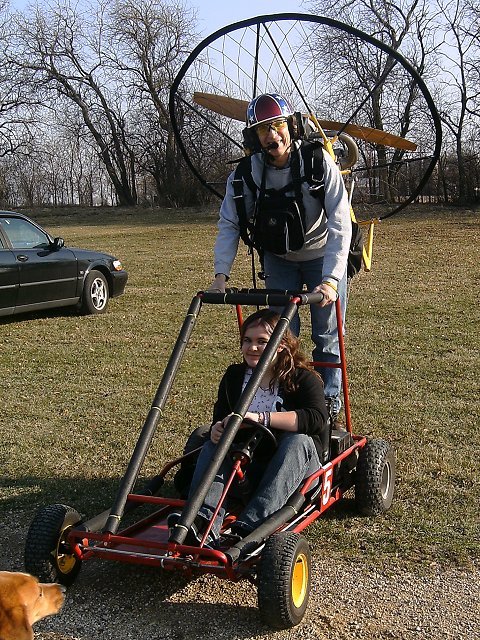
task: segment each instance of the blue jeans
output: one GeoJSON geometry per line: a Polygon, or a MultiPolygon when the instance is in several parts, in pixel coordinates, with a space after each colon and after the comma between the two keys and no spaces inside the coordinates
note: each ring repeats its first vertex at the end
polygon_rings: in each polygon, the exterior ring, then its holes
{"type": "MultiPolygon", "coordinates": [[[[278,439],[278,447],[269,461],[262,463],[263,468],[252,469],[254,475],[261,475],[260,480],[244,509],[237,519],[237,524],[247,530],[253,530],[269,516],[286,504],[287,500],[301,484],[303,480],[313,474],[321,466],[315,445],[311,437],[303,434],[284,432],[278,439]]],[[[233,466],[231,458],[227,455],[222,463],[201,507],[199,514],[205,518],[211,520],[233,466]]],[[[194,491],[203,477],[217,445],[208,440],[201,450],[191,484],[190,494],[194,491]]],[[[222,507],[212,528],[212,534],[215,539],[219,536],[226,510],[222,507]]],[[[254,458],[247,469],[247,475],[250,475],[250,468],[256,465],[254,458]]]]}
{"type": "MultiPolygon", "coordinates": [[[[289,261],[270,253],[266,252],[264,258],[264,269],[266,276],[266,288],[275,289],[301,291],[304,284],[310,292],[322,282],[323,257],[303,262],[289,261]]],[[[310,304],[312,339],[315,345],[312,355],[314,361],[338,363],[340,354],[336,319],[335,304],[324,307],[310,304]]],[[[323,379],[325,395],[331,403],[331,410],[333,414],[337,414],[341,407],[341,372],[340,368],[316,367],[323,379]]],[[[338,291],[342,312],[342,321],[344,325],[347,296],[347,272],[338,284],[338,291]]],[[[300,332],[300,319],[297,313],[291,324],[291,331],[298,336],[300,332]]]]}

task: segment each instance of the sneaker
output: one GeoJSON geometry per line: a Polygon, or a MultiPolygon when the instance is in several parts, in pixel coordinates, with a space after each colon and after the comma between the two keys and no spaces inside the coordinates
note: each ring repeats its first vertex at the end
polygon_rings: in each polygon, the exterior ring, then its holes
{"type": "Polygon", "coordinates": [[[333,398],[326,398],[326,404],[329,418],[330,426],[332,430],[341,430],[346,431],[346,428],[343,422],[339,417],[339,411],[333,407],[333,398]]]}
{"type": "Polygon", "coordinates": [[[218,541],[218,545],[223,547],[226,546],[232,546],[239,542],[244,538],[252,532],[243,527],[233,524],[231,528],[226,530],[221,536],[218,541]]]}
{"type": "MultiPolygon", "coordinates": [[[[197,517],[187,533],[186,537],[183,544],[189,546],[199,546],[202,540],[203,534],[199,526],[201,520],[205,519],[198,516],[197,517]]],[[[176,512],[171,512],[167,518],[167,527],[168,525],[170,536],[173,532],[173,530],[179,521],[182,513],[176,512]]],[[[203,548],[211,548],[212,539],[210,535],[208,535],[203,548]]]]}
{"type": "Polygon", "coordinates": [[[346,426],[344,423],[342,419],[340,419],[338,415],[332,418],[332,430],[348,431],[347,430],[346,426]]]}

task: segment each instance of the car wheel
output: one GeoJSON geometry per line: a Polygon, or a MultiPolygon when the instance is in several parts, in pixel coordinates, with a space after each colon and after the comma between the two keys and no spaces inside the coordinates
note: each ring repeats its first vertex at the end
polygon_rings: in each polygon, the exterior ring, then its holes
{"type": "Polygon", "coordinates": [[[355,500],[358,510],[365,515],[378,515],[389,509],[393,500],[395,477],[395,454],[389,443],[382,439],[375,439],[367,442],[365,446],[360,450],[355,475],[355,500]]]}
{"type": "Polygon", "coordinates": [[[74,508],[61,504],[53,504],[39,510],[32,521],[27,535],[24,554],[24,563],[27,572],[35,576],[42,582],[52,583],[56,582],[68,586],[74,582],[81,568],[81,560],[72,553],[67,542],[67,535],[70,528],[81,521],[81,516],[74,508]]]}
{"type": "Polygon", "coordinates": [[[308,544],[305,538],[299,534],[288,532],[283,532],[271,536],[266,542],[261,557],[258,570],[258,604],[261,616],[265,623],[276,629],[285,629],[290,628],[300,623],[304,616],[308,603],[311,579],[311,556],[308,544]]]}
{"type": "Polygon", "coordinates": [[[85,279],[81,307],[81,311],[86,314],[99,314],[105,312],[109,299],[109,289],[107,280],[103,273],[97,270],[93,270],[88,273],[85,279]]]}

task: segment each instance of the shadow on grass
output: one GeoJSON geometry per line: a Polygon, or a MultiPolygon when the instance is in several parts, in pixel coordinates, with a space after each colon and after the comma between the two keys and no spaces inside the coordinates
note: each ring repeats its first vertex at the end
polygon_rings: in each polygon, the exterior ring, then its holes
{"type": "Polygon", "coordinates": [[[80,312],[76,309],[75,305],[67,307],[63,307],[39,311],[35,311],[24,313],[20,313],[9,316],[4,316],[0,317],[0,326],[12,324],[19,322],[24,322],[49,318],[65,318],[75,316],[81,316],[80,312]]]}
{"type": "MultiPolygon", "coordinates": [[[[0,480],[0,511],[32,513],[39,508],[52,504],[65,504],[77,510],[84,519],[88,519],[109,508],[113,505],[121,480],[120,478],[113,478],[83,479],[79,477],[57,477],[53,478],[31,477],[15,478],[2,476],[0,480]]],[[[162,488],[162,496],[178,497],[172,480],[167,480],[162,488]]],[[[135,492],[140,493],[149,480],[140,479],[135,486],[135,492]]],[[[143,506],[135,510],[135,514],[142,512],[143,506]]]]}
{"type": "MultiPolygon", "coordinates": [[[[74,507],[86,520],[112,506],[117,494],[122,478],[96,478],[84,479],[80,477],[57,477],[53,478],[31,477],[16,478],[3,476],[0,480],[0,511],[31,511],[46,505],[59,503],[74,507]]],[[[321,519],[331,521],[342,521],[359,515],[354,498],[345,496],[322,514],[321,519]]],[[[180,498],[172,478],[165,480],[161,490],[161,496],[180,498]]],[[[149,482],[150,478],[143,478],[138,480],[134,488],[134,493],[141,493],[143,489],[149,482]]],[[[135,515],[141,512],[142,506],[134,510],[135,515]]]]}

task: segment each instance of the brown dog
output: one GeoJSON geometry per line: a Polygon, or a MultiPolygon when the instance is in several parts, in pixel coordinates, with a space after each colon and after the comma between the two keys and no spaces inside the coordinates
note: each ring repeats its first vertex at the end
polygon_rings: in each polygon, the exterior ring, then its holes
{"type": "Polygon", "coordinates": [[[58,613],[63,604],[65,588],[57,584],[45,584],[39,583],[38,579],[26,573],[17,573],[6,571],[0,571],[0,640],[34,640],[32,625],[44,617],[58,613]]]}

